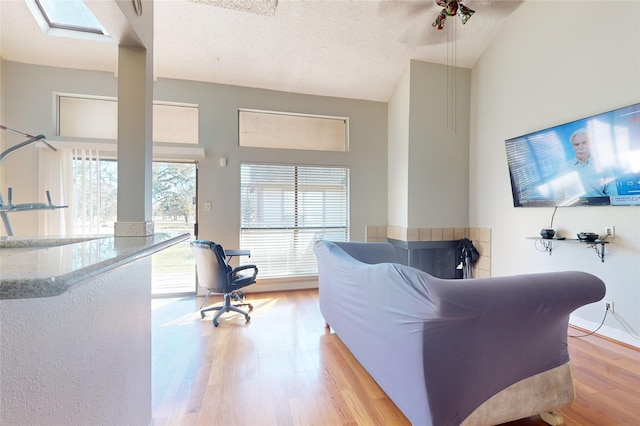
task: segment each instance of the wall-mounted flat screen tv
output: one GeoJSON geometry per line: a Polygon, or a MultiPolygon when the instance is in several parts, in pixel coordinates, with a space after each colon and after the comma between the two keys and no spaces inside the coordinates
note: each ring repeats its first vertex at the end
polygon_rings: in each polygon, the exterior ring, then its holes
{"type": "Polygon", "coordinates": [[[640,103],[507,140],[506,151],[511,181],[514,207],[566,206],[640,206],[640,103]]]}

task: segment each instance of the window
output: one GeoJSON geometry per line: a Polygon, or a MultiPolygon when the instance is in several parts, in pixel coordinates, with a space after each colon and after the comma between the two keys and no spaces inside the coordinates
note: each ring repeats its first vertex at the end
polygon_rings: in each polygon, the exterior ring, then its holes
{"type": "Polygon", "coordinates": [[[82,0],[24,0],[36,22],[44,34],[54,36],[78,39],[113,43],[114,41],[108,34],[106,30],[82,0]]]}
{"type": "MultiPolygon", "coordinates": [[[[117,218],[117,182],[118,164],[114,158],[102,158],[99,150],[72,149],[72,165],[73,197],[70,210],[74,215],[75,235],[98,234],[113,234],[114,223],[117,218]]],[[[176,233],[191,232],[195,223],[196,171],[196,163],[160,162],[154,160],[152,168],[152,213],[155,224],[155,232],[172,232],[176,233]]]]}
{"type": "MultiPolygon", "coordinates": [[[[101,98],[67,95],[58,95],[58,110],[59,136],[68,137],[116,140],[118,128],[117,119],[118,109],[117,98],[101,98]]],[[[153,141],[167,143],[198,144],[198,105],[153,101],[153,141]]]]}
{"type": "Polygon", "coordinates": [[[246,110],[240,110],[238,119],[239,125],[239,145],[249,147],[289,149],[324,151],[347,152],[347,119],[339,117],[329,117],[246,110]]]}
{"type": "Polygon", "coordinates": [[[82,0],[68,0],[64,1],[54,0],[34,0],[50,28],[55,28],[101,34],[105,33],[102,26],[82,0]]]}
{"type": "Polygon", "coordinates": [[[101,158],[99,150],[72,149],[73,161],[72,165],[73,191],[73,199],[69,200],[75,235],[106,234],[113,234],[113,228],[117,213],[117,161],[101,158]]]}
{"type": "Polygon", "coordinates": [[[349,234],[348,220],[349,216],[349,188],[348,169],[339,167],[321,167],[286,165],[241,164],[241,219],[240,248],[251,250],[251,262],[258,266],[261,278],[309,275],[317,274],[316,260],[313,251],[313,243],[319,239],[338,241],[347,241],[349,234]]]}
{"type": "Polygon", "coordinates": [[[57,99],[58,103],[58,132],[61,137],[71,137],[91,139],[106,139],[117,140],[117,99],[104,99],[59,95],[57,99]]]}

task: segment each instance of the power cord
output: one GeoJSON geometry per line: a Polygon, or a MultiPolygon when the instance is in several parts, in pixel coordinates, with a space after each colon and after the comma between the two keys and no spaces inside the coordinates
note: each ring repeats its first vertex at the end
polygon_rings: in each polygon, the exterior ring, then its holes
{"type": "Polygon", "coordinates": [[[558,206],[556,205],[553,212],[550,223],[550,228],[553,229],[553,223],[555,215],[557,211],[558,206]]]}
{"type": "Polygon", "coordinates": [[[590,336],[596,333],[603,325],[606,319],[607,315],[609,311],[609,306],[607,305],[603,319],[599,326],[593,331],[583,335],[569,335],[568,333],[568,337],[575,338],[581,338],[590,336]]]}

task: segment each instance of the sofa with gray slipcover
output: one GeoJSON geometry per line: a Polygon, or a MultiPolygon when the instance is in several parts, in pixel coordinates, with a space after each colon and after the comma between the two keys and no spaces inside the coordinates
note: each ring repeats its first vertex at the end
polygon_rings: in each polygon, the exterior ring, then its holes
{"type": "Polygon", "coordinates": [[[390,398],[414,425],[493,425],[538,414],[550,424],[562,424],[562,418],[555,410],[571,403],[575,397],[567,347],[567,328],[570,313],[578,307],[603,299],[606,287],[598,277],[582,272],[558,272],[463,280],[439,279],[417,269],[397,263],[395,248],[390,243],[337,243],[318,240],[314,246],[318,266],[320,310],[327,323],[390,398]]]}

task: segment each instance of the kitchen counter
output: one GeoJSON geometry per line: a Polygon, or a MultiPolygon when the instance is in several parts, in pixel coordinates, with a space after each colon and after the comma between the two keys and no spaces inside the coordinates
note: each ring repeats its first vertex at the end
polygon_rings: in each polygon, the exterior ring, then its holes
{"type": "Polygon", "coordinates": [[[0,312],[2,360],[0,367],[1,407],[0,424],[29,425],[66,425],[76,424],[99,425],[148,425],[152,423],[151,368],[151,316],[152,254],[173,245],[189,239],[189,233],[181,234],[157,234],[147,237],[124,237],[102,236],[71,238],[0,238],[0,312]]]}
{"type": "Polygon", "coordinates": [[[62,238],[40,237],[29,238],[19,237],[3,237],[0,241],[0,300],[39,298],[57,296],[63,294],[75,285],[142,258],[146,257],[189,238],[191,234],[163,234],[159,233],[146,237],[133,237],[93,236],[62,238]]]}

